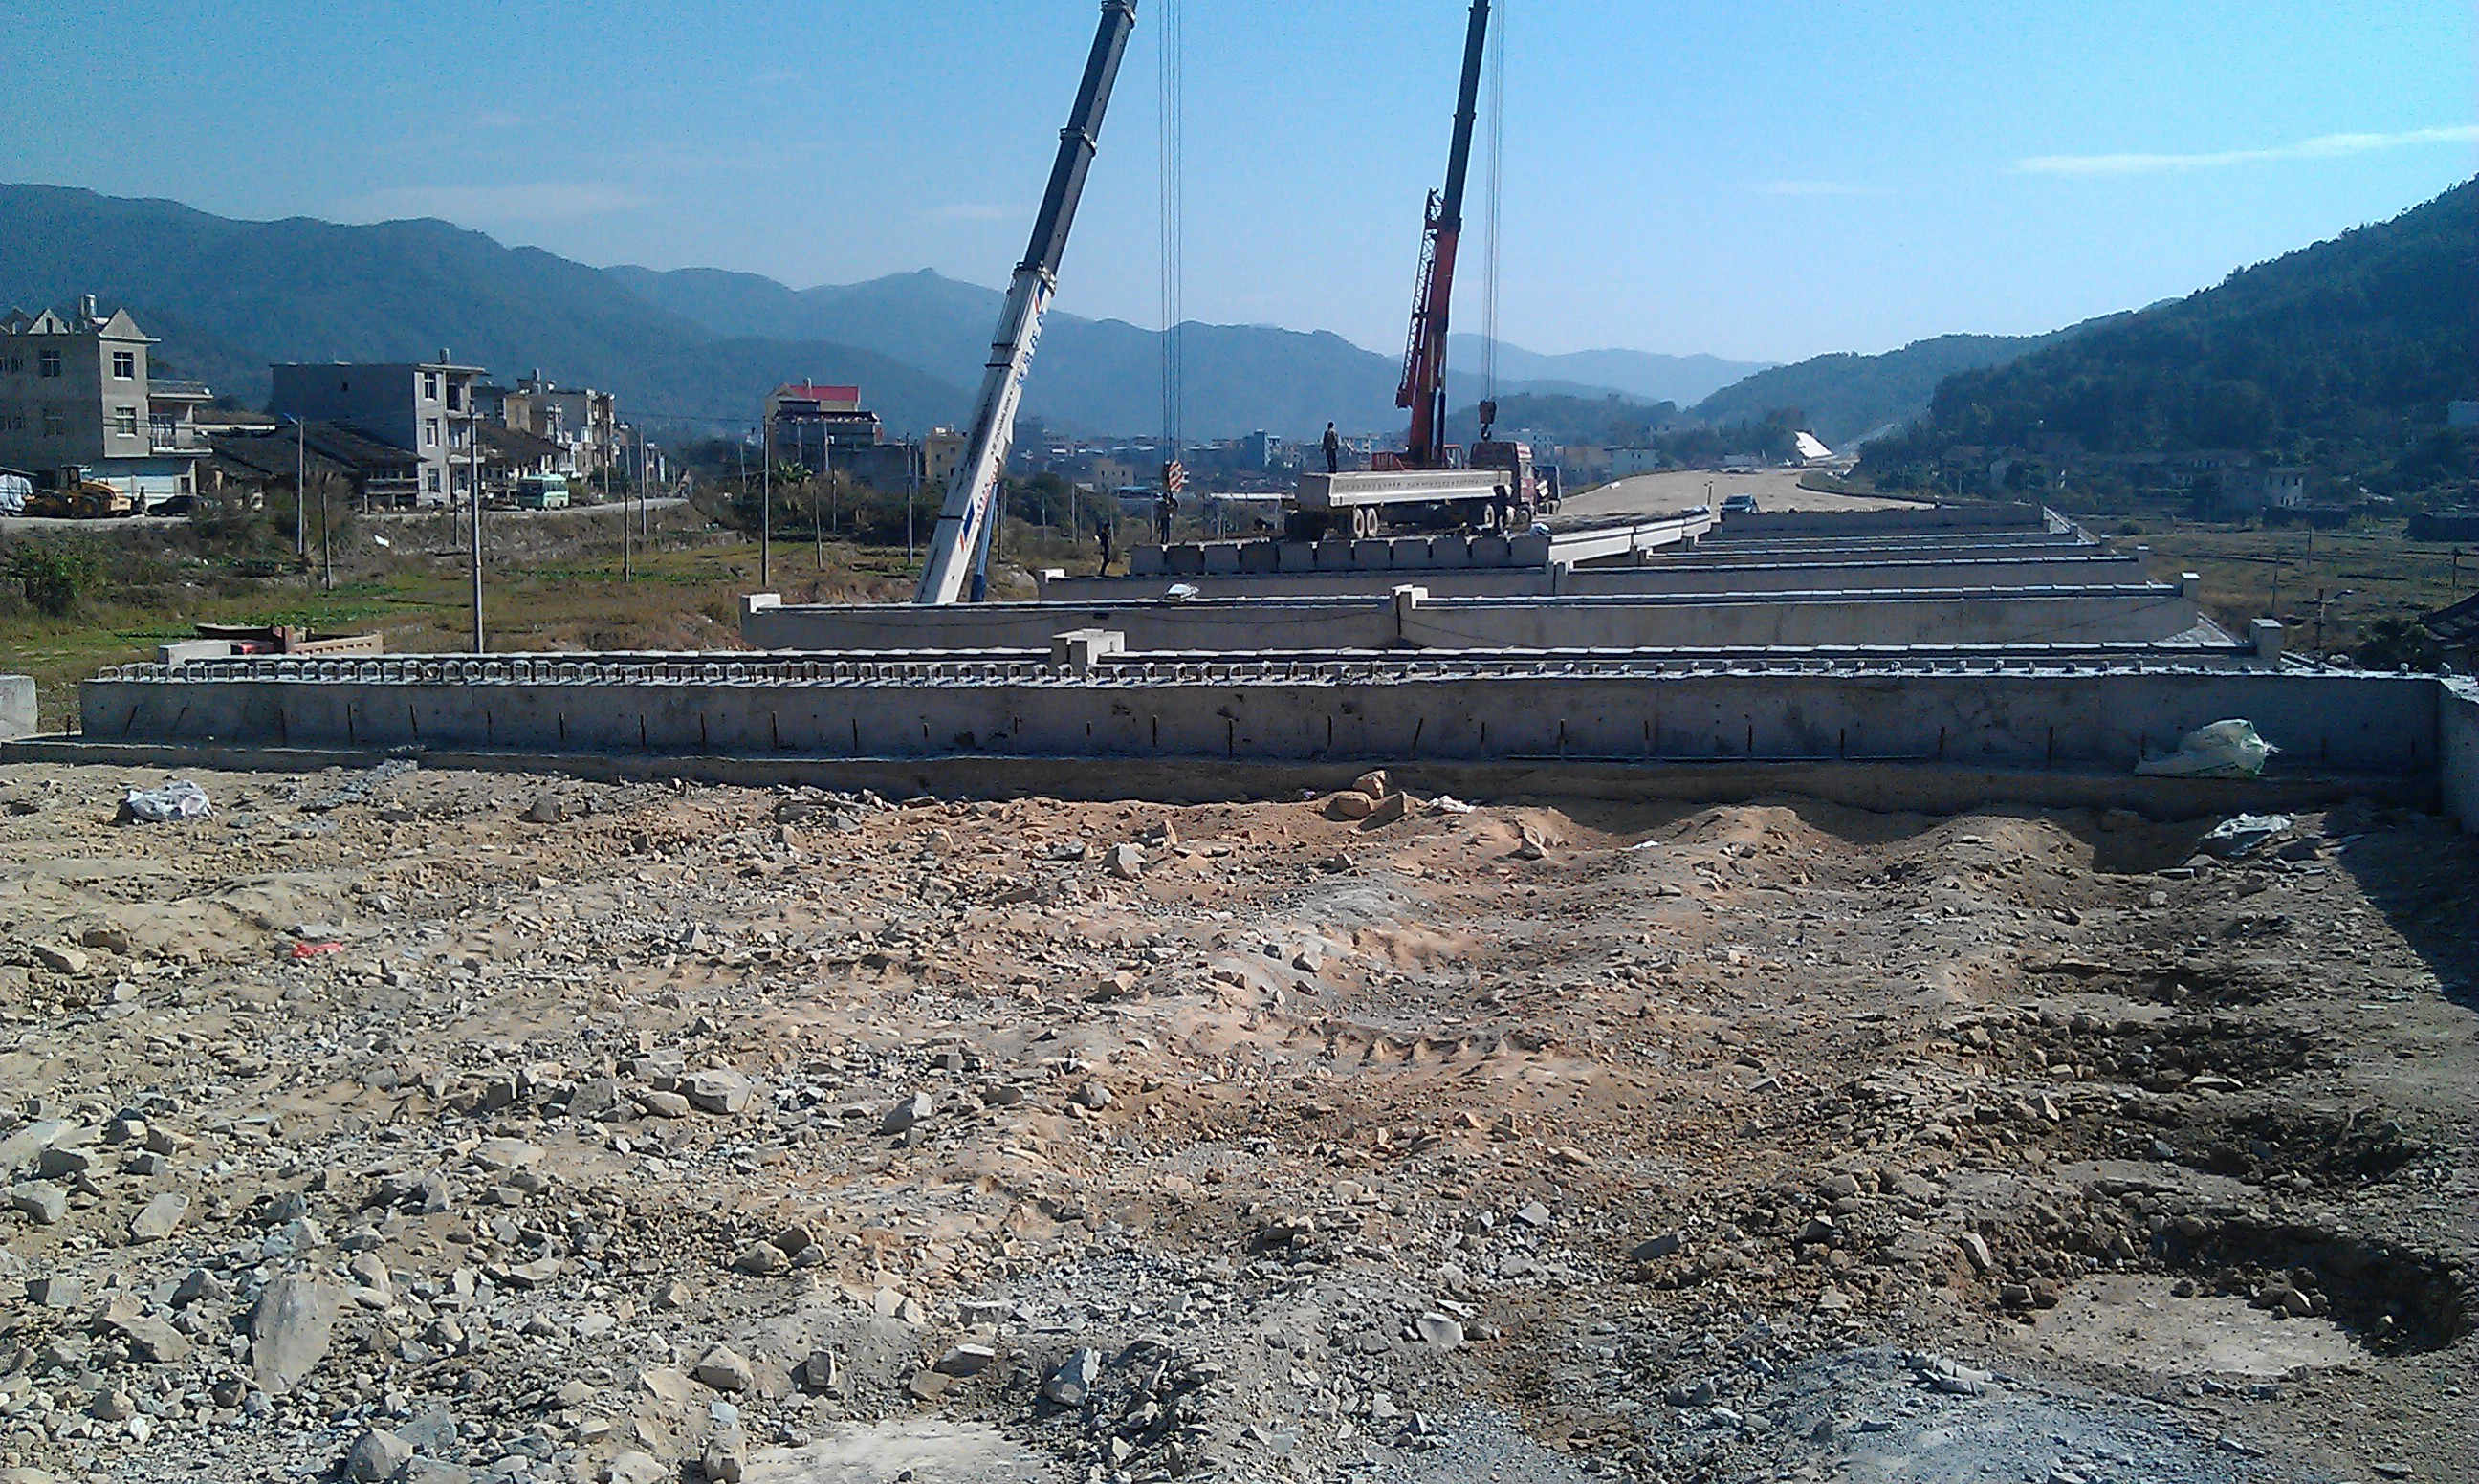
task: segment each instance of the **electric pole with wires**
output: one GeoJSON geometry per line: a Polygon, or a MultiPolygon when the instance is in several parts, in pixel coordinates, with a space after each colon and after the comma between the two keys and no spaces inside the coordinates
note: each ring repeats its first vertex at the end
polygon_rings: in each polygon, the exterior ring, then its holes
{"type": "Polygon", "coordinates": [[[1168,544],[1172,513],[1187,483],[1183,457],[1184,345],[1184,64],[1180,0],[1163,0],[1160,8],[1159,98],[1160,152],[1160,305],[1163,321],[1161,515],[1158,535],[1168,544]]]}

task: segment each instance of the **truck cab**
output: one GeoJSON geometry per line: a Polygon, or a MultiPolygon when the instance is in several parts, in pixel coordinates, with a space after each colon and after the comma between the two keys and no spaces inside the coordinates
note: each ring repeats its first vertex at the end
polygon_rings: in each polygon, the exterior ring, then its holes
{"type": "Polygon", "coordinates": [[[1502,472],[1510,476],[1507,485],[1510,505],[1505,522],[1510,528],[1528,526],[1537,516],[1555,510],[1558,501],[1553,482],[1543,474],[1536,466],[1531,445],[1520,441],[1487,440],[1471,445],[1469,467],[1502,472]]]}

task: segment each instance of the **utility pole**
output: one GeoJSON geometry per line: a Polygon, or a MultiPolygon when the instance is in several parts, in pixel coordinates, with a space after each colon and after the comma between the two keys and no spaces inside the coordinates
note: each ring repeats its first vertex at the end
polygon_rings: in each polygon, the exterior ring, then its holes
{"type": "Polygon", "coordinates": [[[916,447],[907,462],[907,568],[916,560],[914,513],[918,491],[922,479],[927,447],[925,441],[916,447]]]}
{"type": "Polygon", "coordinates": [[[624,582],[633,583],[633,524],[635,517],[634,505],[637,494],[642,488],[647,471],[644,435],[641,428],[637,433],[640,455],[637,478],[633,486],[624,480],[623,489],[624,582]]]}
{"type": "Polygon", "coordinates": [[[321,547],[322,587],[325,592],[333,593],[332,543],[327,494],[327,477],[322,473],[319,495],[321,517],[321,547]]]}
{"type": "Polygon", "coordinates": [[[771,415],[762,421],[760,431],[761,473],[761,556],[759,581],[761,589],[771,581],[771,485],[773,419],[771,415]]]}
{"type": "Polygon", "coordinates": [[[294,417],[296,431],[296,477],[295,486],[296,523],[296,558],[306,561],[306,424],[300,417],[294,417]]]}
{"type": "Polygon", "coordinates": [[[482,496],[478,451],[478,415],[468,398],[469,435],[469,557],[472,590],[472,651],[476,655],[485,654],[482,516],[482,496]]]}

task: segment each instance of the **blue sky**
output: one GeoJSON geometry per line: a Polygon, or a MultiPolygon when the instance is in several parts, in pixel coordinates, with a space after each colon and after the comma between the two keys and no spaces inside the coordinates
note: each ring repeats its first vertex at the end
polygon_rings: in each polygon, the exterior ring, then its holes
{"type": "MultiPolygon", "coordinates": [[[[2468,0],[1931,1],[1898,7],[1710,0],[1508,0],[1502,335],[1550,352],[1608,345],[1769,360],[1889,346],[1945,331],[2031,332],[2194,290],[2239,267],[2397,212],[2479,170],[2479,27],[2468,0]]],[[[358,219],[431,214],[589,262],[740,268],[805,286],[923,268],[1001,284],[1021,248],[1097,13],[1092,0],[787,0],[762,6],[512,3],[487,7],[233,0],[218,5],[16,0],[1,9],[0,177],[175,198],[222,215],[358,219]]],[[[1466,0],[1367,0],[1316,4],[1179,0],[1188,38],[1188,316],[1329,329],[1391,352],[1407,313],[1421,197],[1442,175],[1466,0]]],[[[1147,0],[1062,281],[1063,309],[1156,321],[1157,0],[1147,0]]],[[[1458,323],[1478,328],[1478,294],[1465,293],[1458,323]]]]}

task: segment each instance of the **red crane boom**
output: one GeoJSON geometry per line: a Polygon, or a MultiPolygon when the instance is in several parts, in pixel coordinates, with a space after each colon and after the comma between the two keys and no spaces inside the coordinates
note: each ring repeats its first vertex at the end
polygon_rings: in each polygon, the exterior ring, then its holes
{"type": "Polygon", "coordinates": [[[1397,406],[1411,410],[1412,420],[1401,466],[1418,470],[1448,467],[1451,454],[1444,442],[1446,415],[1445,361],[1454,275],[1490,14],[1488,0],[1472,3],[1445,188],[1428,197],[1414,310],[1397,406]]]}

